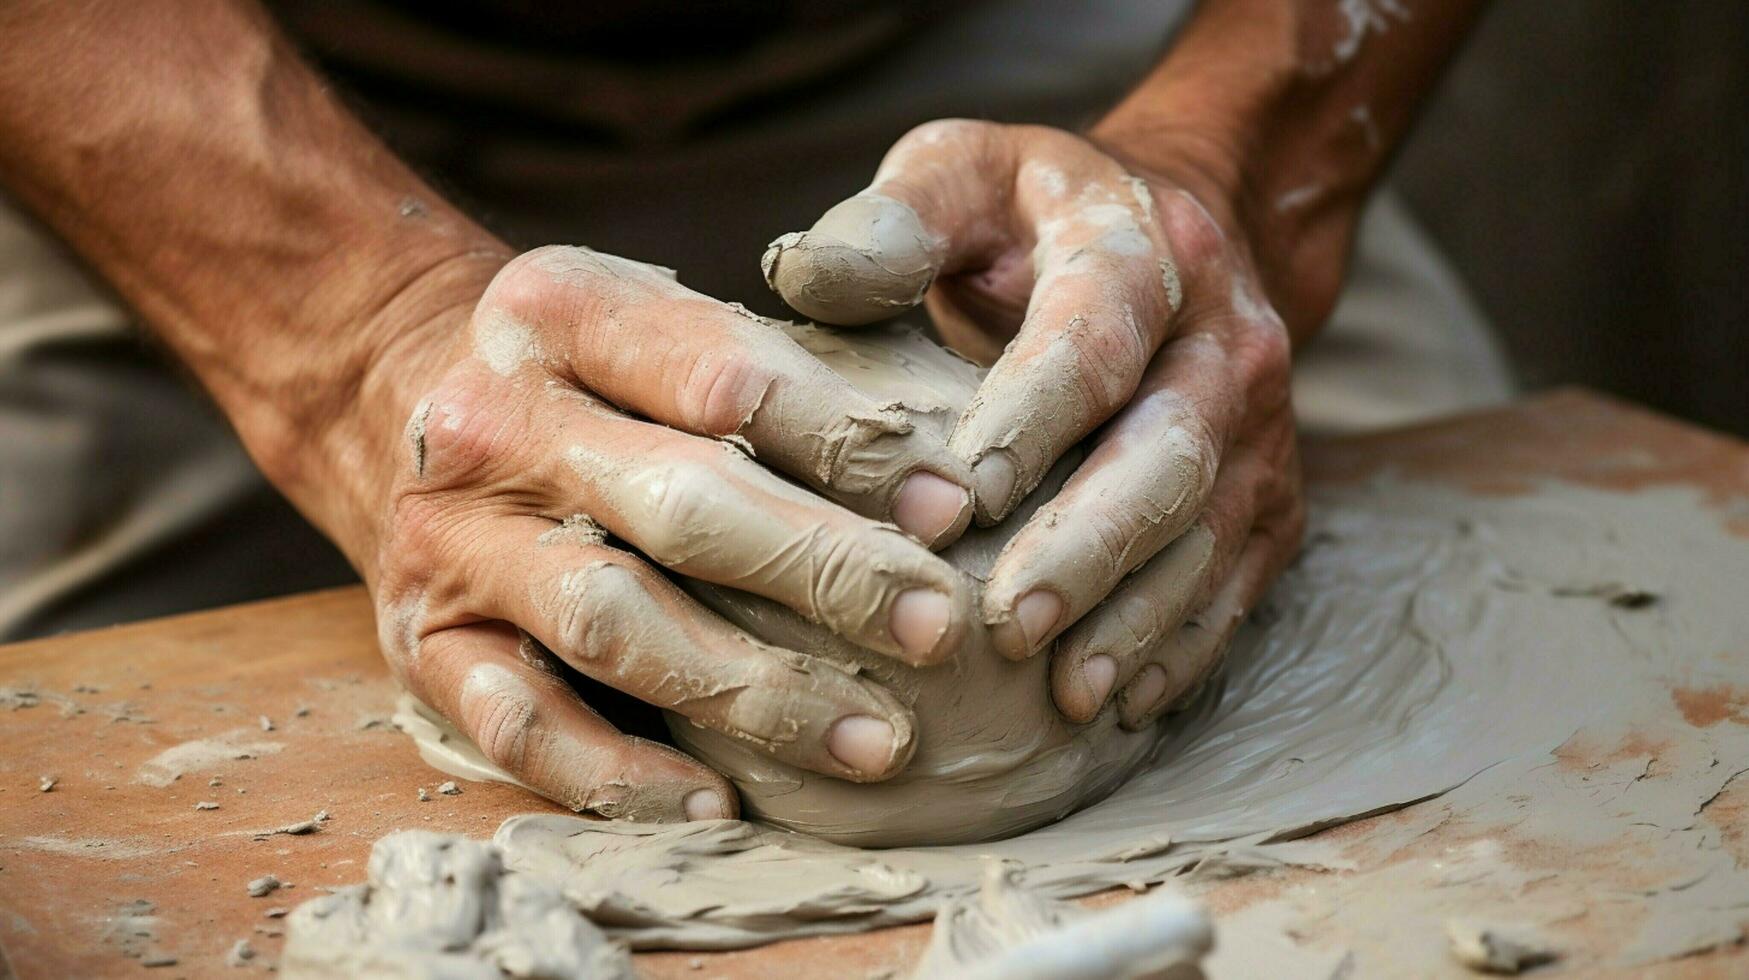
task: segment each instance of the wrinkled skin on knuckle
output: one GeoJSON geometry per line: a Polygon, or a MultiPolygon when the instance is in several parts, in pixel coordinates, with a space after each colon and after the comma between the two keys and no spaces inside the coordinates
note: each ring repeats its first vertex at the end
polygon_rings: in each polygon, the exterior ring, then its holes
{"type": "Polygon", "coordinates": [[[1227,353],[1235,367],[1235,374],[1242,389],[1248,393],[1255,412],[1273,414],[1286,408],[1290,393],[1292,348],[1291,341],[1279,319],[1262,321],[1247,319],[1227,339],[1227,353]]]}
{"type": "Polygon", "coordinates": [[[1155,195],[1157,220],[1168,243],[1173,261],[1184,276],[1193,278],[1200,269],[1225,268],[1229,262],[1231,246],[1220,225],[1202,204],[1186,191],[1176,190],[1155,195]]]}
{"type": "Polygon", "coordinates": [[[1074,367],[1070,375],[1071,382],[1080,393],[1083,410],[1091,419],[1103,419],[1113,414],[1127,402],[1144,370],[1148,352],[1134,332],[1113,324],[1078,327],[1072,323],[1063,333],[1075,350],[1074,367]]]}
{"type": "Polygon", "coordinates": [[[542,262],[563,254],[568,250],[566,246],[544,246],[519,255],[502,268],[487,287],[478,305],[478,311],[499,311],[525,323],[540,322],[552,312],[562,296],[552,276],[541,268],[542,262]]]}
{"type": "Polygon", "coordinates": [[[458,703],[463,722],[484,754],[497,765],[513,773],[527,773],[538,752],[541,742],[539,710],[532,693],[520,685],[480,681],[481,672],[477,671],[465,681],[458,703]]]}
{"type": "Polygon", "coordinates": [[[518,386],[465,361],[450,368],[416,405],[406,431],[412,458],[412,481],[397,481],[425,488],[453,488],[486,482],[507,469],[514,469],[530,438],[518,386]]]}
{"type": "Polygon", "coordinates": [[[773,382],[773,373],[738,350],[704,349],[690,352],[675,393],[676,405],[682,428],[719,437],[740,433],[759,408],[773,382]]]}
{"type": "Polygon", "coordinates": [[[1154,524],[1178,525],[1189,517],[1188,508],[1199,506],[1207,499],[1215,483],[1222,452],[1206,420],[1195,413],[1181,420],[1167,431],[1162,440],[1163,462],[1158,478],[1146,488],[1155,494],[1149,497],[1147,519],[1154,524]]]}

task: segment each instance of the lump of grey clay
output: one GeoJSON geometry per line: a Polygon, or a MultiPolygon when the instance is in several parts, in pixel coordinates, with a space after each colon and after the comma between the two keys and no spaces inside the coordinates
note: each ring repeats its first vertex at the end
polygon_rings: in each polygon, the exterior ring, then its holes
{"type": "Polygon", "coordinates": [[[286,977],[581,977],[627,980],[635,976],[626,948],[610,940],[568,903],[556,882],[506,869],[498,850],[490,843],[424,831],[405,831],[382,838],[372,848],[366,884],[345,887],[300,905],[288,918],[289,933],[280,968],[286,977]]]}
{"type": "MultiPolygon", "coordinates": [[[[682,580],[688,591],[733,623],[768,642],[820,657],[880,681],[913,708],[918,726],[916,754],[904,772],[882,783],[858,784],[818,775],[776,761],[752,747],[670,714],[669,728],[680,747],[732,778],[741,792],[744,813],[766,822],[846,844],[879,847],[975,842],[1011,836],[1060,818],[1109,794],[1150,758],[1161,731],[1125,732],[1110,708],[1087,725],[1070,725],[1055,710],[1047,686],[1049,657],[1042,654],[1017,664],[996,653],[980,630],[945,664],[919,669],[859,648],[774,602],[707,583],[682,580]]],[[[795,324],[787,329],[798,342],[881,404],[896,403],[905,409],[914,425],[945,438],[982,379],[982,371],[909,327],[897,326],[848,333],[795,324]]],[[[1011,518],[994,528],[974,528],[942,554],[956,568],[982,581],[1003,545],[1064,482],[1076,459],[1065,459],[1011,518]]]]}

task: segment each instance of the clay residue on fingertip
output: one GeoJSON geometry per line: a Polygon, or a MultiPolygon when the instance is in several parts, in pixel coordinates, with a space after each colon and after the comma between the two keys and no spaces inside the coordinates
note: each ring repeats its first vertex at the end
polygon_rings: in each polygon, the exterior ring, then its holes
{"type": "Polygon", "coordinates": [[[843,325],[860,325],[887,318],[918,304],[933,282],[943,255],[943,245],[924,228],[915,211],[900,201],[879,193],[865,192],[847,199],[826,212],[809,231],[786,234],[773,241],[761,261],[767,284],[790,305],[812,319],[843,325]]]}

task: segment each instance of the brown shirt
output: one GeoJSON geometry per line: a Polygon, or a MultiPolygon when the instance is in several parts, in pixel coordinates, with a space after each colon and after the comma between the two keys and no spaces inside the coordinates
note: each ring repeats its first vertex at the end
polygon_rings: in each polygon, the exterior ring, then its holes
{"type": "Polygon", "coordinates": [[[491,127],[563,126],[572,138],[592,132],[601,140],[631,143],[670,141],[727,114],[755,112],[834,78],[941,14],[967,5],[919,0],[628,0],[618,3],[558,4],[533,0],[414,2],[410,0],[272,0],[271,5],[289,32],[338,79],[373,103],[385,103],[402,112],[437,102],[448,119],[472,110],[491,127]]]}

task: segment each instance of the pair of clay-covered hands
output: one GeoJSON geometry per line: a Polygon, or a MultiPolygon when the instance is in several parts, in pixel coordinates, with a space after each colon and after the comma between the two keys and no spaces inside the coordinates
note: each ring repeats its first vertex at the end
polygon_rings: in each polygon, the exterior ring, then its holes
{"type": "Polygon", "coordinates": [[[1289,394],[1289,336],[1260,288],[1250,247],[1230,206],[1170,175],[1129,169],[1093,142],[1053,129],[946,120],[913,130],[889,152],[870,188],[829,211],[811,230],[779,239],[765,257],[767,277],[794,309],[828,324],[869,324],[925,301],[945,344],[993,367],[945,444],[859,392],[769,323],[681,286],[664,270],[574,247],[546,247],[514,258],[450,316],[408,331],[395,350],[393,381],[371,389],[388,417],[408,420],[399,458],[378,462],[388,494],[359,554],[376,598],[382,646],[400,680],[527,785],[575,809],[654,820],[734,816],[737,797],[722,776],[674,750],[622,734],[577,698],[548,659],[712,729],[752,739],[780,760],[849,780],[880,780],[902,769],[912,747],[894,742],[905,707],[878,685],[845,672],[794,670],[795,654],[748,637],[689,598],[652,565],[774,599],[868,648],[920,666],[947,659],[972,629],[985,629],[1005,657],[1052,656],[1049,695],[1068,721],[1089,722],[1111,701],[1128,729],[1151,725],[1221,653],[1239,619],[1297,547],[1302,518],[1289,394]],[[1086,440],[1087,454],[1067,483],[1011,540],[982,589],[934,554],[970,525],[1004,519],[1065,451],[1086,440]]]}

